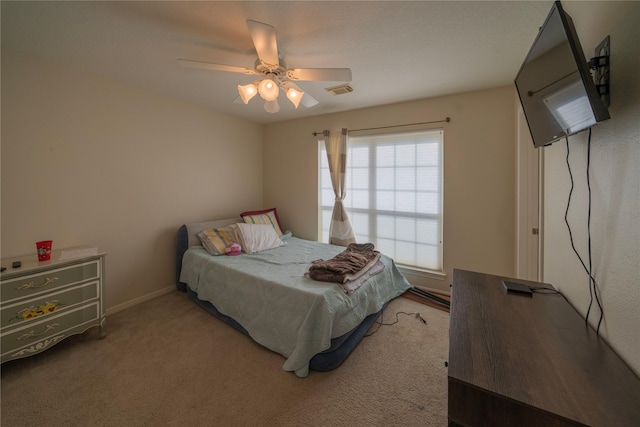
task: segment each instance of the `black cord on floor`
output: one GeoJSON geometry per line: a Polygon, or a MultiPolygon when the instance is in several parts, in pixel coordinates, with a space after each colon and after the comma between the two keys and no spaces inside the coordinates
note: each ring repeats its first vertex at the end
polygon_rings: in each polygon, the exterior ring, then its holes
{"type": "Polygon", "coordinates": [[[395,313],[396,319],[393,323],[384,323],[383,317],[384,315],[384,310],[380,316],[380,320],[375,322],[378,326],[374,331],[368,334],[364,335],[364,338],[369,337],[377,333],[382,326],[391,326],[397,324],[399,321],[399,315],[401,314],[405,315],[414,316],[419,319],[422,323],[426,324],[427,323],[425,319],[421,317],[420,313],[415,312],[409,313],[401,311],[395,313]]]}

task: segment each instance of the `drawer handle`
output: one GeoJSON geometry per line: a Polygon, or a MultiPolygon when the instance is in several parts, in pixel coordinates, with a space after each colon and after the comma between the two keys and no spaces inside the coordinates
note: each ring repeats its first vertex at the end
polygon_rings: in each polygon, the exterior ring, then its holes
{"type": "Polygon", "coordinates": [[[34,285],[33,282],[23,284],[17,287],[16,288],[16,289],[21,290],[40,288],[44,287],[58,280],[58,277],[48,278],[47,276],[44,283],[40,285],[34,285]]]}
{"type": "Polygon", "coordinates": [[[40,333],[36,333],[34,332],[36,331],[32,330],[30,332],[19,337],[16,339],[21,340],[26,339],[43,335],[54,329],[59,326],[57,323],[56,324],[46,325],[44,330],[40,333]]]}

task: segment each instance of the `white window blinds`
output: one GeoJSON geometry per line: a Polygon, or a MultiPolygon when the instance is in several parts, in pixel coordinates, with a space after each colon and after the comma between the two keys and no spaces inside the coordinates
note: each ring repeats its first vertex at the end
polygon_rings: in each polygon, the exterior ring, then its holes
{"type": "MultiPolygon", "coordinates": [[[[358,243],[372,242],[383,253],[393,258],[397,264],[435,271],[443,271],[442,253],[443,131],[439,129],[355,136],[349,135],[347,160],[346,197],[344,202],[358,243]]],[[[334,196],[324,148],[320,146],[320,204],[323,241],[327,241],[334,196]]]]}

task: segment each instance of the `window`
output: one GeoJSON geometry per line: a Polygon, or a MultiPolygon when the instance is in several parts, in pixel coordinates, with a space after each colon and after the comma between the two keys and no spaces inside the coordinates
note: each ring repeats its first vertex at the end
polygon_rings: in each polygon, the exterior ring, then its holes
{"type": "MultiPolygon", "coordinates": [[[[357,242],[372,242],[381,253],[391,256],[398,265],[441,272],[443,267],[442,246],[443,131],[440,129],[369,135],[349,135],[347,160],[346,195],[344,202],[357,242]]],[[[322,241],[328,241],[329,225],[335,197],[332,187],[324,145],[320,143],[320,201],[322,241]]]]}

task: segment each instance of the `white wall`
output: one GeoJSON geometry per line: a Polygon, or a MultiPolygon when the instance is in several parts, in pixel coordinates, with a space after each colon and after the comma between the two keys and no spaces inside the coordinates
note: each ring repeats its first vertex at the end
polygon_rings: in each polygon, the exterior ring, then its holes
{"type": "Polygon", "coordinates": [[[312,132],[327,129],[334,130],[342,128],[357,129],[438,120],[450,117],[452,122],[444,124],[444,263],[447,276],[444,280],[409,278],[413,284],[449,292],[453,268],[458,268],[503,275],[513,276],[515,267],[515,95],[512,86],[454,95],[270,124],[265,126],[264,194],[266,206],[276,206],[284,227],[289,228],[298,236],[315,240],[318,236],[318,143],[312,132]]]}
{"type": "Polygon", "coordinates": [[[107,252],[106,271],[107,310],[130,304],[137,299],[170,289],[174,285],[175,237],[177,229],[182,223],[237,216],[242,210],[262,208],[262,126],[257,124],[199,108],[44,61],[2,50],[1,257],[26,255],[35,257],[35,241],[52,238],[54,249],[86,244],[98,246],[107,252]]]}
{"type": "MultiPolygon", "coordinates": [[[[640,373],[640,169],[640,54],[638,46],[640,39],[640,3],[632,2],[624,4],[601,2],[576,5],[569,1],[565,8],[573,18],[587,58],[593,56],[593,48],[607,35],[611,35],[611,119],[593,127],[590,172],[592,195],[591,238],[594,276],[600,287],[600,294],[605,316],[600,330],[601,334],[636,373],[640,373]]],[[[590,303],[588,276],[571,248],[568,230],[564,218],[570,187],[570,178],[565,160],[566,146],[563,140],[545,149],[544,204],[544,280],[560,289],[576,309],[584,316],[590,303]]],[[[586,177],[587,131],[569,138],[570,162],[575,182],[569,218],[576,247],[584,261],[588,264],[588,245],[587,222],[588,194],[586,177]]],[[[600,314],[594,301],[589,320],[595,327],[600,314]]]]}

